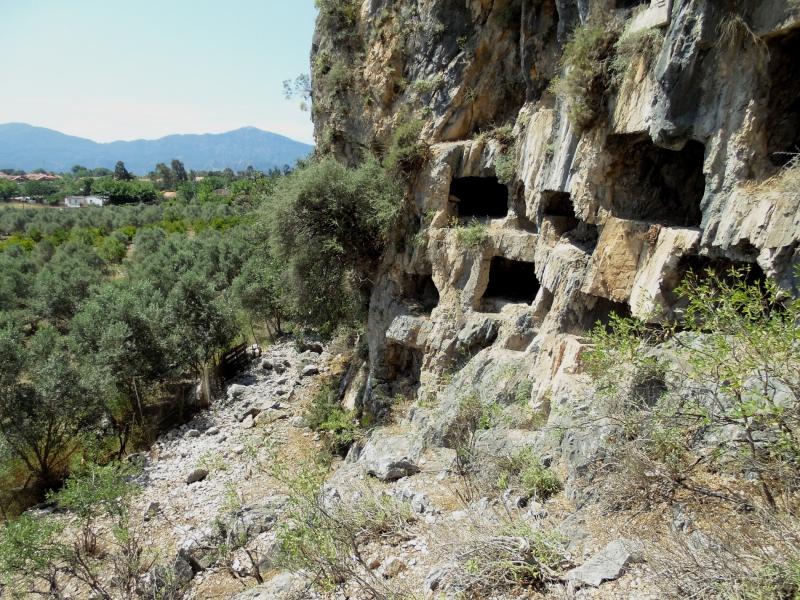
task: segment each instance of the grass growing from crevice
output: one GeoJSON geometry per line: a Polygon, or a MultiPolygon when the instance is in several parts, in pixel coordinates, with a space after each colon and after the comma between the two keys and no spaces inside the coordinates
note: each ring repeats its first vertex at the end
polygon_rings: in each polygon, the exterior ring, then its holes
{"type": "Polygon", "coordinates": [[[420,137],[425,123],[419,119],[410,118],[400,122],[396,127],[392,135],[390,143],[383,160],[384,167],[396,176],[406,178],[418,170],[425,162],[429,155],[429,147],[420,137]]]}
{"type": "Polygon", "coordinates": [[[644,30],[634,31],[625,31],[614,44],[614,51],[610,66],[613,84],[617,86],[621,83],[624,76],[631,64],[640,59],[644,62],[645,68],[649,69],[659,52],[664,40],[663,32],[657,28],[649,28],[644,30]]]}
{"type": "Polygon", "coordinates": [[[587,22],[574,30],[564,49],[561,59],[562,74],[551,82],[551,90],[566,102],[568,119],[579,132],[589,128],[595,123],[602,113],[610,85],[610,66],[615,44],[619,36],[618,30],[606,23],[593,23],[587,22]]]}
{"type": "Polygon", "coordinates": [[[472,248],[480,248],[484,245],[488,238],[488,229],[486,225],[476,219],[472,219],[467,225],[459,225],[456,230],[456,238],[459,244],[472,248]]]}
{"type": "Polygon", "coordinates": [[[562,489],[561,481],[553,471],[542,464],[540,459],[531,448],[524,448],[510,456],[504,457],[499,460],[497,466],[499,473],[497,477],[497,486],[498,490],[517,489],[527,497],[545,500],[557,493],[562,489]]]}

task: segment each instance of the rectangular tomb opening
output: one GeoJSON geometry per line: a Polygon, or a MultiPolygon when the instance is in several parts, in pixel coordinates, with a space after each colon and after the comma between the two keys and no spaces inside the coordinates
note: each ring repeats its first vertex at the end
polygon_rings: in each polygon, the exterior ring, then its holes
{"type": "Polygon", "coordinates": [[[459,218],[502,218],[507,216],[508,210],[509,195],[507,186],[499,182],[496,177],[457,177],[452,180],[450,188],[450,196],[456,199],[456,213],[459,218]]]}
{"type": "Polygon", "coordinates": [[[770,87],[767,122],[767,142],[769,159],[775,166],[783,166],[800,152],[800,77],[798,77],[798,57],[800,57],[800,29],[795,29],[789,33],[775,38],[768,43],[770,87]]]}
{"type": "Polygon", "coordinates": [[[531,304],[537,295],[540,285],[535,273],[535,263],[508,259],[504,257],[496,256],[491,259],[488,284],[482,298],[482,307],[487,310],[495,310],[504,303],[522,303],[531,304]]]}
{"type": "Polygon", "coordinates": [[[701,204],[705,189],[705,177],[703,171],[704,145],[691,139],[681,150],[671,150],[656,146],[649,137],[634,134],[610,135],[607,147],[609,154],[613,157],[606,176],[609,183],[610,196],[607,200],[611,212],[615,217],[671,226],[700,227],[702,219],[701,204]]]}

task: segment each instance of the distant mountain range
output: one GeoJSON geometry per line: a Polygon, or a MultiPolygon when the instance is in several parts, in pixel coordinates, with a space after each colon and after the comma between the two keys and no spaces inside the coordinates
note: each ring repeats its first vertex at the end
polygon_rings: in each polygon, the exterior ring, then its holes
{"type": "Polygon", "coordinates": [[[247,127],[220,134],[187,134],[171,135],[155,140],[141,140],[100,143],[88,139],[67,135],[54,130],[18,123],[0,124],[0,168],[22,169],[28,171],[39,168],[60,172],[69,171],[76,163],[89,168],[104,167],[113,169],[117,160],[122,160],[129,171],[141,175],[148,173],[160,162],[168,163],[173,159],[180,159],[188,169],[203,170],[221,170],[227,167],[237,170],[245,169],[249,165],[261,170],[292,165],[299,159],[308,156],[314,147],[277,134],[247,127]]]}

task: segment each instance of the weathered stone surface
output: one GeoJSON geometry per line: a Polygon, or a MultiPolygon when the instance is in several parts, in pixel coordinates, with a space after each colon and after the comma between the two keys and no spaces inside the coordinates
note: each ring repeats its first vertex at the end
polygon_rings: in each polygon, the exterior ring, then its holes
{"type": "Polygon", "coordinates": [[[309,364],[302,369],[301,375],[305,377],[319,374],[320,370],[318,365],[313,364],[309,364]]]}
{"type": "Polygon", "coordinates": [[[651,231],[652,226],[646,223],[609,218],[605,224],[592,258],[582,291],[587,294],[602,297],[617,302],[626,302],[629,298],[643,253],[649,249],[649,244],[656,240],[652,237],[657,234],[657,229],[651,231]]]}
{"type": "Polygon", "coordinates": [[[228,398],[232,400],[240,398],[247,390],[247,386],[239,384],[233,384],[228,387],[227,394],[228,398]]]}
{"type": "Polygon", "coordinates": [[[583,564],[567,572],[565,579],[580,584],[598,587],[602,582],[616,579],[621,575],[628,564],[639,559],[641,551],[641,544],[635,541],[619,539],[609,543],[600,551],[583,564]]]}
{"type": "Polygon", "coordinates": [[[159,502],[153,501],[148,504],[145,510],[143,515],[143,519],[145,522],[149,521],[158,515],[161,511],[161,507],[159,502]]]}
{"type": "Polygon", "coordinates": [[[186,483],[189,484],[195,483],[204,480],[208,475],[208,471],[205,469],[199,468],[194,470],[188,475],[186,479],[186,483]]]}
{"type": "Polygon", "coordinates": [[[288,572],[282,572],[274,576],[268,581],[261,585],[233,596],[231,600],[291,600],[295,598],[305,589],[308,584],[298,575],[288,572]]]}
{"type": "Polygon", "coordinates": [[[259,534],[271,529],[279,517],[288,500],[287,496],[272,496],[261,500],[258,504],[246,507],[231,516],[226,522],[226,527],[229,544],[241,545],[259,534]]]}
{"type": "Polygon", "coordinates": [[[376,430],[362,450],[358,457],[358,463],[364,467],[369,474],[383,481],[393,481],[400,478],[418,473],[420,469],[416,462],[418,458],[418,452],[413,447],[412,441],[406,436],[399,435],[391,436],[383,435],[380,430],[376,430]]]}
{"type": "Polygon", "coordinates": [[[382,564],[382,570],[385,577],[392,578],[408,568],[408,565],[401,559],[397,557],[390,557],[382,564]]]}

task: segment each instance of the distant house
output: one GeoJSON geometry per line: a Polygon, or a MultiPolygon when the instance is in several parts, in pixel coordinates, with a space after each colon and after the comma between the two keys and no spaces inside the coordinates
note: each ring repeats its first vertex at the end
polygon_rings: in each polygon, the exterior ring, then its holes
{"type": "Polygon", "coordinates": [[[64,198],[64,203],[67,208],[80,208],[88,206],[104,206],[108,199],[98,196],[68,196],[64,198]]]}

